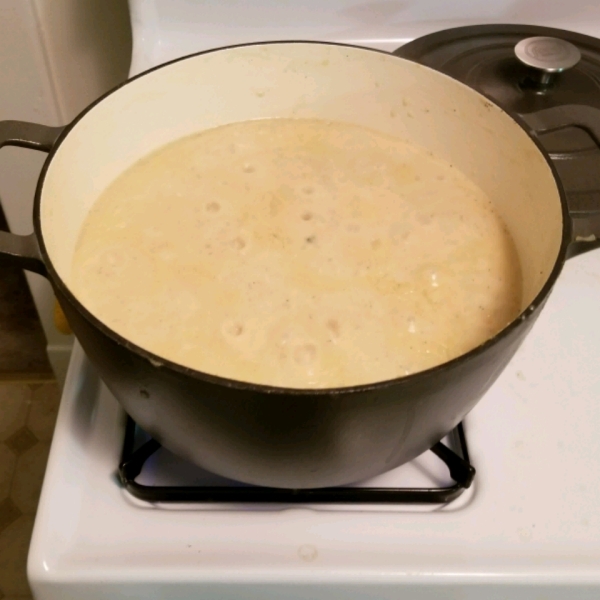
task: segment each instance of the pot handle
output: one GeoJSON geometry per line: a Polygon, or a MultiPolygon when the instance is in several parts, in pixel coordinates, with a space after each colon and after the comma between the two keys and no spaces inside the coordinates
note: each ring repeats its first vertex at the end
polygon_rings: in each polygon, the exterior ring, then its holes
{"type": "Polygon", "coordinates": [[[520,114],[521,118],[537,136],[569,128],[578,128],[584,130],[592,139],[598,147],[598,152],[584,152],[566,155],[555,154],[551,157],[565,188],[568,206],[573,228],[573,235],[568,257],[600,247],[600,110],[585,105],[566,105],[546,109],[527,114],[520,114]],[[579,189],[572,187],[575,181],[579,185],[579,189]]]}
{"type": "MultiPolygon", "coordinates": [[[[7,146],[18,146],[47,152],[51,151],[65,127],[53,127],[26,122],[9,120],[0,122],[0,147],[7,146]]],[[[46,268],[40,253],[37,239],[34,233],[27,235],[18,235],[0,230],[0,260],[46,276],[46,268]]]]}

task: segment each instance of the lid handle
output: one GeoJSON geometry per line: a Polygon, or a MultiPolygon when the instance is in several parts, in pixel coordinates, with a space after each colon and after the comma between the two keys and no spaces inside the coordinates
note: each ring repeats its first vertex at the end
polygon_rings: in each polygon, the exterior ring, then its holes
{"type": "MultiPolygon", "coordinates": [[[[586,152],[577,154],[567,160],[552,160],[555,166],[566,193],[569,212],[572,222],[573,239],[569,249],[569,256],[600,247],[600,192],[595,188],[590,188],[588,183],[595,184],[593,176],[595,165],[594,155],[586,152]]],[[[593,107],[580,105],[564,105],[545,109],[532,113],[519,115],[521,119],[538,135],[573,127],[585,130],[600,148],[600,110],[593,107]]]]}
{"type": "Polygon", "coordinates": [[[565,40],[552,37],[539,36],[526,38],[517,43],[514,49],[515,55],[520,62],[530,68],[533,81],[541,87],[549,86],[558,74],[575,66],[581,59],[581,53],[575,45],[565,40]]]}

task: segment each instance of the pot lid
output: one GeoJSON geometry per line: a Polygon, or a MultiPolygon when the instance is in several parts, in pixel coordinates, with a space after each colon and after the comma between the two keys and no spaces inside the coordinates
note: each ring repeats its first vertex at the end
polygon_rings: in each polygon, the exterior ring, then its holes
{"type": "Polygon", "coordinates": [[[485,94],[508,112],[524,121],[538,138],[553,160],[566,192],[576,234],[581,237],[600,231],[600,39],[564,30],[526,25],[479,25],[444,30],[416,39],[397,50],[395,54],[438,70],[485,94]]]}

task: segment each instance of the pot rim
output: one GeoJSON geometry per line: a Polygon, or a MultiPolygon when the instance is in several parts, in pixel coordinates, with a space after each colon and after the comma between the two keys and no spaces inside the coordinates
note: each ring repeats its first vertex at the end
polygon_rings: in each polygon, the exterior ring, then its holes
{"type": "Polygon", "coordinates": [[[510,114],[497,104],[492,98],[441,72],[386,51],[352,44],[306,40],[271,41],[244,43],[209,49],[183,56],[149,69],[121,83],[101,96],[82,111],[64,128],[45,161],[38,180],[34,200],[34,231],[49,278],[53,285],[71,305],[108,338],[144,359],[157,368],[166,369],[207,383],[254,393],[302,396],[352,394],[384,389],[394,385],[415,383],[424,378],[444,373],[459,365],[479,356],[499,341],[508,336],[525,320],[529,318],[546,299],[553,287],[563,267],[571,240],[571,222],[565,192],[557,171],[548,153],[519,116],[510,114]],[[429,70],[489,102],[515,122],[526,134],[542,155],[551,172],[560,197],[563,221],[561,242],[555,262],[545,283],[533,300],[518,316],[491,338],[467,352],[439,365],[407,375],[371,383],[340,387],[324,388],[289,388],[242,381],[214,375],[173,362],[135,344],[112,329],[94,315],[79,301],[59,275],[51,261],[42,235],[41,218],[41,196],[46,175],[56,153],[72,129],[100,103],[137,79],[176,63],[204,55],[227,50],[268,45],[286,45],[290,44],[332,46],[349,48],[386,55],[396,60],[411,62],[418,68],[429,70]]]}

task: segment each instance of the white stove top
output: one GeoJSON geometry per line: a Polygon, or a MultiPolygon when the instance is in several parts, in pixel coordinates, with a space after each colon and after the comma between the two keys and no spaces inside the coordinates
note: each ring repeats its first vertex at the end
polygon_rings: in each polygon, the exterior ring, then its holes
{"type": "MultiPolygon", "coordinates": [[[[78,347],[74,352],[60,410],[29,556],[29,578],[37,600],[148,598],[174,599],[333,600],[338,598],[503,600],[528,598],[594,600],[600,597],[600,254],[599,249],[569,261],[541,317],[510,365],[465,421],[469,449],[477,474],[474,485],[456,501],[444,506],[311,506],[151,505],[132,498],[119,485],[116,473],[123,442],[125,416],[78,347]]],[[[280,3],[264,0],[253,3],[170,0],[131,0],[135,45],[132,75],[169,59],[205,48],[254,40],[308,38],[360,43],[392,50],[411,37],[444,28],[478,22],[525,22],[568,28],[600,37],[600,3],[578,0],[568,2],[454,0],[451,4],[437,0],[370,2],[331,0],[280,3]]],[[[370,483],[378,485],[445,485],[450,483],[444,466],[430,453],[370,483]]],[[[172,472],[142,472],[141,482],[172,480],[172,472]]],[[[193,477],[209,477],[195,469],[193,477]]]]}

